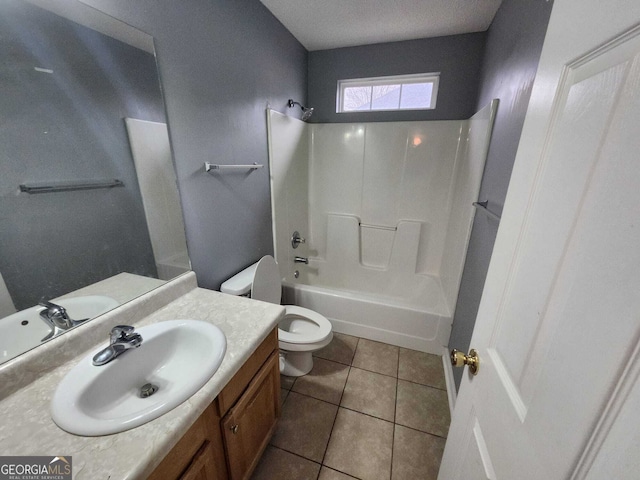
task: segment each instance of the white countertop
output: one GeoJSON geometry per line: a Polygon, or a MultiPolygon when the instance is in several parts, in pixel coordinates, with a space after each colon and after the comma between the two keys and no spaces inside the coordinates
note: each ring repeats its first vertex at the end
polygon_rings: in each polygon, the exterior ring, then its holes
{"type": "Polygon", "coordinates": [[[0,455],[19,455],[72,456],[73,479],[132,479],[145,478],[154,469],[239,369],[284,315],[284,308],[280,306],[227,295],[195,287],[195,274],[189,273],[112,311],[3,365],[0,369],[0,455]],[[128,431],[103,437],[82,437],[70,434],[58,428],[50,418],[49,407],[55,388],[67,372],[84,356],[105,346],[108,334],[112,326],[122,323],[139,326],[171,319],[198,319],[216,324],[226,334],[227,350],[221,366],[211,379],[191,398],[164,415],[146,424],[128,431]]]}

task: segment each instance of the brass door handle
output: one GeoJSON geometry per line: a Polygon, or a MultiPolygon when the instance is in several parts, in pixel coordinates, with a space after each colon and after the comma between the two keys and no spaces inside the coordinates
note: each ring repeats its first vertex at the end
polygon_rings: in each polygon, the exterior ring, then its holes
{"type": "Polygon", "coordinates": [[[479,370],[480,360],[477,353],[475,349],[471,349],[468,355],[453,349],[450,356],[451,362],[454,367],[462,367],[468,365],[470,370],[473,375],[477,375],[479,370]]]}

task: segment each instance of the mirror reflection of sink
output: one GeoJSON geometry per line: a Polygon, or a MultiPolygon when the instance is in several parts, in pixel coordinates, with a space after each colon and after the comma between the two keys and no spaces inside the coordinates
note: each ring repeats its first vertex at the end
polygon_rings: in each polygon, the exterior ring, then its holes
{"type": "MultiPolygon", "coordinates": [[[[41,320],[39,314],[45,307],[35,306],[0,319],[0,363],[10,359],[21,353],[37,346],[50,333],[51,328],[41,320]]],[[[97,295],[90,295],[57,300],[56,303],[64,307],[71,318],[78,319],[93,318],[118,306],[119,302],[110,297],[97,295]]]]}
{"type": "Polygon", "coordinates": [[[158,417],[174,408],[192,396],[210,379],[220,366],[226,350],[226,338],[221,330],[213,324],[196,320],[170,320],[135,329],[143,338],[142,344],[137,348],[129,350],[103,366],[93,366],[92,357],[100,350],[100,346],[80,361],[60,382],[54,394],[51,405],[51,417],[57,425],[67,432],[85,436],[97,436],[121,432],[141,425],[158,417]]]}

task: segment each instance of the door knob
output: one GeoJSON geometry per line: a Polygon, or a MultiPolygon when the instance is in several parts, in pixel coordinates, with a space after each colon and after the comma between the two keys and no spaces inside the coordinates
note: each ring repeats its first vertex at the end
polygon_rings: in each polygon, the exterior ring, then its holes
{"type": "Polygon", "coordinates": [[[450,356],[451,362],[454,367],[462,367],[468,365],[470,370],[473,375],[477,375],[479,368],[480,360],[477,353],[475,349],[471,349],[468,355],[453,349],[450,356]]]}

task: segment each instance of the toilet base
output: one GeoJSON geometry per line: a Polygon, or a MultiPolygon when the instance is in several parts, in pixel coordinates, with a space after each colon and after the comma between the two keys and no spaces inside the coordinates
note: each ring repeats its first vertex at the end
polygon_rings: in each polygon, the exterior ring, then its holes
{"type": "Polygon", "coordinates": [[[280,372],[282,375],[296,377],[302,376],[307,374],[311,371],[313,364],[312,352],[309,351],[305,352],[293,352],[280,350],[280,372]]]}

